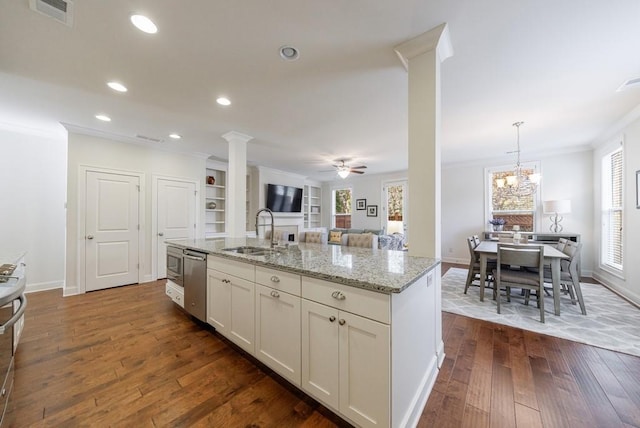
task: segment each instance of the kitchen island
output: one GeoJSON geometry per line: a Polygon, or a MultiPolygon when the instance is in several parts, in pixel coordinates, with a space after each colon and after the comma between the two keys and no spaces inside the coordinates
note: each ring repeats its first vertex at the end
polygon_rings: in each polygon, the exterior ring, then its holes
{"type": "Polygon", "coordinates": [[[346,420],[358,426],[399,427],[416,425],[438,373],[437,319],[441,316],[436,300],[436,290],[439,286],[438,259],[410,257],[406,252],[368,249],[318,244],[299,244],[284,248],[269,249],[269,242],[250,238],[228,239],[167,241],[171,245],[207,253],[207,321],[221,334],[303,391],[324,404],[346,420]]]}

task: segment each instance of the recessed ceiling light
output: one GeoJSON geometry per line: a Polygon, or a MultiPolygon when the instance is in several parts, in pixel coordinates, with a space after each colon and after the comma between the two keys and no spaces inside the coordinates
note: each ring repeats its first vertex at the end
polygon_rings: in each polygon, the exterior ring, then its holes
{"type": "Polygon", "coordinates": [[[176,139],[177,140],[182,138],[182,136],[176,133],[171,133],[173,134],[169,134],[169,137],[173,139],[176,139]]]}
{"type": "Polygon", "coordinates": [[[299,57],[299,52],[295,47],[289,46],[284,46],[282,47],[281,47],[279,52],[282,59],[289,61],[293,61],[298,59],[299,57]]]}
{"type": "Polygon", "coordinates": [[[97,119],[102,121],[109,122],[111,121],[111,118],[107,116],[102,114],[99,114],[95,116],[97,119]]]}
{"type": "Polygon", "coordinates": [[[217,98],[216,102],[221,105],[225,106],[229,106],[231,103],[231,102],[228,98],[224,97],[221,97],[217,98]]]}
{"type": "Polygon", "coordinates": [[[145,33],[154,34],[158,31],[156,26],[148,17],[141,15],[132,15],[130,18],[134,26],[145,33]]]}
{"type": "Polygon", "coordinates": [[[118,82],[112,81],[113,82],[108,82],[107,85],[112,89],[119,92],[127,92],[128,89],[122,84],[118,82]]]}

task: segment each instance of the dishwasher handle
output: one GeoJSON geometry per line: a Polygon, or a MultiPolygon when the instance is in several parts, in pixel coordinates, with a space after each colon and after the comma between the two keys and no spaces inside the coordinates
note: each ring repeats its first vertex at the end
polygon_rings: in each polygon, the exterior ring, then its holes
{"type": "Polygon", "coordinates": [[[205,261],[206,259],[206,254],[198,252],[193,252],[188,250],[184,250],[183,257],[193,260],[200,261],[205,261]]]}
{"type": "Polygon", "coordinates": [[[20,306],[13,316],[5,323],[0,326],[0,334],[5,334],[6,330],[12,327],[24,313],[26,309],[27,301],[26,296],[23,294],[16,299],[20,300],[20,306]]]}

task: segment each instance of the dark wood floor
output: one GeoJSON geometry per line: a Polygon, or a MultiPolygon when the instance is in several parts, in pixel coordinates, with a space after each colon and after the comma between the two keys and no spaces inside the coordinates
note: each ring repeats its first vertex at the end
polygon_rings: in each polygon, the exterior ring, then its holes
{"type": "MultiPolygon", "coordinates": [[[[193,322],[164,295],[163,280],[137,286],[124,287],[63,298],[60,290],[29,294],[25,331],[16,356],[15,382],[8,426],[128,426],[270,427],[316,427],[345,426],[344,422],[313,400],[296,391],[262,365],[244,354],[209,329],[193,322]]],[[[630,356],[443,312],[443,330],[446,358],[419,424],[423,427],[536,427],[589,427],[640,426],[640,358],[630,356]]]]}

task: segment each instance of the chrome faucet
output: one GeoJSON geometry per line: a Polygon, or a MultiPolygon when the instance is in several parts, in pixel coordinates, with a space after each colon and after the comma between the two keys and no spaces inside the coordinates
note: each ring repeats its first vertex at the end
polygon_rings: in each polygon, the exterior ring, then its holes
{"type": "MultiPolygon", "coordinates": [[[[256,237],[260,236],[259,235],[259,229],[258,231],[259,223],[259,216],[262,212],[266,212],[270,215],[271,221],[270,225],[271,229],[271,242],[270,244],[271,248],[274,248],[276,244],[275,240],[274,227],[274,220],[273,213],[270,209],[266,208],[261,208],[256,214],[256,222],[255,226],[256,232],[256,237]]],[[[264,226],[267,226],[266,222],[265,224],[261,224],[264,226]]]]}

